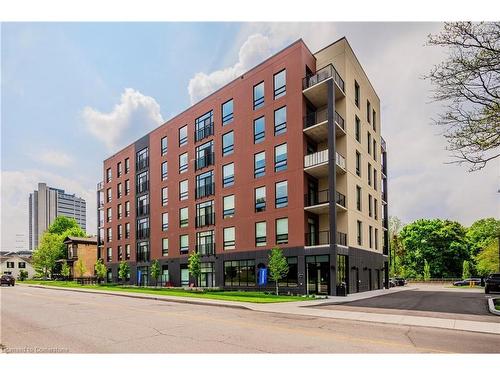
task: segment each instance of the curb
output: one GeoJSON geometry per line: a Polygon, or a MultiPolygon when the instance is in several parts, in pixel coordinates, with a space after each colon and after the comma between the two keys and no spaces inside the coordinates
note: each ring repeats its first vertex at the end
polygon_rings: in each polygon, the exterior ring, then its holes
{"type": "Polygon", "coordinates": [[[493,298],[489,298],[488,300],[488,304],[490,313],[500,316],[500,310],[497,310],[495,307],[494,300],[499,299],[500,301],[500,297],[495,297],[493,298]]]}

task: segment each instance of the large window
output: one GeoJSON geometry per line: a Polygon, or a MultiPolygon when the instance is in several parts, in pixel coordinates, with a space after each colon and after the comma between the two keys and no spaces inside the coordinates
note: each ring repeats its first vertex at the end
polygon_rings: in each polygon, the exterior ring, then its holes
{"type": "Polygon", "coordinates": [[[279,218],[281,219],[276,219],[276,244],[287,244],[288,242],[288,218],[279,218]]]}
{"type": "Polygon", "coordinates": [[[145,171],[137,175],[136,179],[137,179],[136,193],[138,194],[146,192],[149,190],[149,178],[148,171],[145,171]]]}
{"type": "Polygon", "coordinates": [[[149,238],[149,219],[150,218],[146,217],[137,220],[137,238],[142,239],[149,238]]]}
{"type": "Polygon", "coordinates": [[[214,164],[215,160],[214,147],[214,143],[212,139],[211,141],[207,142],[196,148],[196,170],[204,168],[214,164]]]}
{"type": "Polygon", "coordinates": [[[264,151],[254,155],[254,176],[255,178],[264,176],[265,174],[265,153],[264,151]]]}
{"type": "Polygon", "coordinates": [[[263,116],[259,118],[254,120],[254,143],[256,144],[261,142],[264,141],[265,137],[265,117],[263,116]]]}
{"type": "Polygon", "coordinates": [[[287,124],[286,106],[284,106],[274,111],[274,134],[277,135],[282,134],[286,132],[287,124]]]}
{"type": "Polygon", "coordinates": [[[358,108],[359,108],[360,104],[360,88],[359,84],[355,81],[355,85],[354,89],[355,93],[355,103],[358,108]]]}
{"type": "Polygon", "coordinates": [[[208,231],[198,232],[196,234],[196,250],[199,254],[203,256],[208,255],[215,255],[215,239],[213,230],[208,231]]]}
{"type": "Polygon", "coordinates": [[[229,218],[234,216],[235,212],[235,196],[233,195],[228,195],[230,196],[225,196],[223,199],[223,218],[229,218]]]}
{"type": "Polygon", "coordinates": [[[256,282],[255,260],[242,260],[238,261],[228,261],[224,262],[224,286],[255,286],[256,282]]]}
{"type": "Polygon", "coordinates": [[[137,198],[137,216],[141,216],[148,215],[149,213],[149,195],[147,194],[141,196],[137,198]]]}
{"type": "Polygon", "coordinates": [[[265,211],[266,207],[266,188],[267,187],[263,186],[261,187],[255,188],[255,210],[256,212],[260,212],[265,211]]]}
{"type": "Polygon", "coordinates": [[[284,68],[283,70],[279,72],[274,75],[274,99],[280,98],[286,94],[286,71],[284,68]]]}
{"type": "Polygon", "coordinates": [[[137,152],[136,157],[136,170],[141,170],[147,168],[149,164],[149,152],[147,147],[137,152]]]}
{"type": "Polygon", "coordinates": [[[179,198],[180,200],[184,200],[188,199],[188,180],[184,180],[179,182],[179,198]]]}
{"type": "Polygon", "coordinates": [[[166,213],[162,213],[162,231],[167,231],[169,226],[169,219],[168,212],[164,212],[166,213]]]}
{"type": "Polygon", "coordinates": [[[280,280],[279,285],[279,286],[284,287],[297,287],[298,285],[298,258],[296,257],[288,257],[286,258],[288,265],[288,271],[287,276],[280,280]]]}
{"type": "Polygon", "coordinates": [[[276,208],[280,208],[288,206],[288,188],[287,181],[280,181],[282,182],[277,182],[275,185],[275,204],[276,208]]]}
{"type": "Polygon", "coordinates": [[[226,250],[230,250],[235,249],[235,227],[228,227],[223,229],[223,249],[226,250]]]}
{"type": "Polygon", "coordinates": [[[362,193],[361,192],[361,188],[360,186],[356,186],[356,206],[358,211],[361,211],[362,207],[362,202],[361,197],[362,193]]]}
{"type": "Polygon", "coordinates": [[[168,147],[168,141],[166,136],[162,138],[161,139],[161,155],[165,155],[167,153],[168,147]]]}
{"type": "Polygon", "coordinates": [[[257,222],[255,225],[255,246],[259,247],[262,246],[266,246],[267,244],[266,227],[266,223],[267,222],[263,221],[261,222],[257,222]]]}
{"type": "Polygon", "coordinates": [[[232,99],[222,104],[222,125],[225,125],[233,121],[234,116],[233,115],[233,99],[232,99]]]}
{"type": "Polygon", "coordinates": [[[168,256],[169,248],[169,242],[168,238],[162,238],[162,256],[168,256]]]}
{"type": "Polygon", "coordinates": [[[180,219],[179,225],[181,228],[188,227],[189,223],[188,211],[188,207],[184,207],[179,209],[179,221],[180,219]]]}
{"type": "Polygon", "coordinates": [[[260,108],[264,106],[264,83],[263,81],[253,87],[253,106],[254,110],[260,108]]]}
{"type": "Polygon", "coordinates": [[[168,187],[163,187],[162,190],[162,206],[166,206],[168,203],[168,187]]]}
{"type": "Polygon", "coordinates": [[[161,168],[161,176],[162,180],[166,180],[168,177],[168,165],[167,161],[163,162],[162,161],[161,168]]]}
{"type": "Polygon", "coordinates": [[[223,166],[223,187],[228,187],[234,185],[234,179],[235,181],[234,172],[234,163],[230,163],[223,166]]]}
{"type": "Polygon", "coordinates": [[[178,132],[179,142],[179,146],[183,146],[183,145],[187,144],[188,140],[188,132],[187,125],[186,125],[182,127],[180,127],[178,132]]]}
{"type": "Polygon", "coordinates": [[[215,224],[215,215],[214,202],[215,201],[211,200],[200,203],[196,205],[196,227],[198,228],[215,224]]]}
{"type": "Polygon", "coordinates": [[[189,235],[185,234],[186,235],[180,235],[179,240],[179,250],[180,254],[187,254],[189,251],[189,235]]]}
{"type": "Polygon", "coordinates": [[[209,111],[195,120],[195,141],[199,141],[209,136],[213,135],[214,126],[213,125],[213,111],[209,111]]]}
{"type": "Polygon", "coordinates": [[[225,133],[222,137],[222,155],[224,156],[232,154],[234,151],[234,133],[235,132],[231,131],[227,133],[225,133]]]}
{"type": "Polygon", "coordinates": [[[355,118],[355,137],[358,142],[361,143],[361,124],[360,120],[356,115],[355,118]]]}
{"type": "Polygon", "coordinates": [[[187,171],[188,169],[188,154],[187,152],[180,155],[179,156],[179,173],[183,173],[187,171]]]}
{"type": "Polygon", "coordinates": [[[196,176],[196,199],[202,198],[208,196],[213,195],[215,191],[214,177],[214,173],[213,170],[206,172],[196,176]]]}
{"type": "Polygon", "coordinates": [[[286,143],[275,147],[275,172],[282,171],[287,169],[287,145],[286,143]]]}

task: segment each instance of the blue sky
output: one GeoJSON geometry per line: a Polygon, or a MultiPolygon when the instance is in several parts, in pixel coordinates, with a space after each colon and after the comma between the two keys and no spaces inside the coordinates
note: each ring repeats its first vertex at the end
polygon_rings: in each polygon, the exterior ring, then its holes
{"type": "Polygon", "coordinates": [[[383,135],[389,145],[389,192],[391,199],[391,213],[407,221],[420,217],[447,217],[469,224],[478,217],[499,216],[497,187],[498,163],[472,175],[463,167],[444,165],[449,160],[444,141],[430,124],[440,107],[429,100],[429,83],[419,78],[443,57],[443,52],[424,46],[426,35],[442,28],[438,23],[313,23],[270,24],[254,23],[3,23],[1,29],[2,151],[2,249],[14,246],[14,234],[27,232],[27,196],[40,180],[86,198],[88,203],[88,232],[95,233],[95,185],[102,177],[102,160],[118,149],[186,108],[192,103],[301,36],[313,51],[343,36],[347,37],[381,98],[383,135]],[[104,143],[102,134],[111,134],[113,142],[104,143]]]}

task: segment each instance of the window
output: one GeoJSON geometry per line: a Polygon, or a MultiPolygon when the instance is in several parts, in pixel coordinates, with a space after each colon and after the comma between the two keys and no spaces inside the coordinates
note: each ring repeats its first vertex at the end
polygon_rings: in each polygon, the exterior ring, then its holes
{"type": "Polygon", "coordinates": [[[149,213],[149,195],[143,195],[137,198],[137,215],[140,216],[148,215],[149,213]]]}
{"type": "Polygon", "coordinates": [[[274,134],[277,135],[285,133],[286,131],[287,124],[286,123],[286,106],[284,106],[274,111],[274,134]]]}
{"type": "Polygon", "coordinates": [[[372,141],[370,132],[367,132],[367,146],[368,154],[372,155],[371,154],[371,149],[372,141]]]}
{"type": "Polygon", "coordinates": [[[377,159],[377,144],[375,139],[373,139],[373,157],[376,162],[377,159]]]}
{"type": "Polygon", "coordinates": [[[377,172],[374,168],[373,170],[373,186],[374,190],[377,190],[377,172]]]}
{"type": "Polygon", "coordinates": [[[183,173],[187,171],[188,167],[188,154],[187,152],[180,155],[179,156],[179,173],[183,173]]]}
{"type": "Polygon", "coordinates": [[[122,225],[120,224],[121,225],[117,225],[117,239],[120,240],[122,239],[123,233],[122,229],[122,225]]]}
{"type": "Polygon", "coordinates": [[[234,116],[233,115],[233,99],[232,99],[222,104],[222,125],[224,125],[228,124],[233,121],[234,116]]]}
{"type": "Polygon", "coordinates": [[[202,198],[211,195],[215,193],[214,172],[213,170],[200,174],[196,176],[196,184],[195,195],[196,199],[202,198]]]}
{"type": "Polygon", "coordinates": [[[195,140],[196,142],[201,140],[212,135],[213,135],[213,111],[209,111],[195,120],[195,140]]]}
{"type": "Polygon", "coordinates": [[[111,222],[112,220],[112,208],[107,208],[107,222],[111,222]]]}
{"type": "MultiPolygon", "coordinates": [[[[214,144],[213,140],[205,143],[197,147],[196,148],[196,154],[195,169],[198,170],[209,166],[214,164],[215,160],[214,148],[214,144]]],[[[186,161],[187,164],[187,158],[186,161]]]]}
{"type": "Polygon", "coordinates": [[[284,68],[283,70],[279,72],[274,75],[274,99],[278,99],[286,94],[286,71],[284,68]]]}
{"type": "Polygon", "coordinates": [[[149,220],[148,216],[143,218],[137,220],[137,238],[142,239],[149,238],[149,220]]]}
{"type": "Polygon", "coordinates": [[[362,244],[362,222],[358,220],[357,221],[357,244],[361,246],[362,244]]]}
{"type": "Polygon", "coordinates": [[[189,250],[189,235],[181,235],[179,238],[179,242],[180,246],[179,248],[180,254],[187,254],[189,250]]]}
{"type": "Polygon", "coordinates": [[[136,193],[143,193],[148,191],[149,187],[149,180],[148,171],[145,171],[137,175],[137,180],[136,193]]]}
{"type": "Polygon", "coordinates": [[[107,242],[111,242],[112,240],[112,228],[107,228],[107,242]]]}
{"type": "Polygon", "coordinates": [[[284,278],[280,280],[279,285],[279,286],[288,287],[296,287],[298,284],[298,258],[296,257],[288,257],[286,258],[288,265],[288,274],[284,278]]]}
{"type": "Polygon", "coordinates": [[[373,206],[374,210],[374,219],[377,220],[378,220],[378,202],[376,198],[374,198],[374,202],[373,206]]]}
{"type": "Polygon", "coordinates": [[[200,203],[196,205],[196,228],[213,225],[215,224],[215,215],[214,202],[215,201],[211,200],[200,203]]]}
{"type": "Polygon", "coordinates": [[[264,176],[265,174],[265,153],[264,151],[254,155],[254,176],[255,178],[264,176]]]}
{"type": "Polygon", "coordinates": [[[127,158],[125,160],[125,173],[127,174],[129,172],[130,168],[130,160],[131,159],[127,158]]]}
{"type": "Polygon", "coordinates": [[[254,120],[254,144],[257,144],[265,140],[265,117],[263,116],[259,118],[254,120]]]}
{"type": "Polygon", "coordinates": [[[230,196],[225,196],[223,199],[223,218],[230,218],[234,216],[235,212],[235,196],[233,195],[228,195],[230,196]]]}
{"type": "Polygon", "coordinates": [[[149,152],[147,147],[137,152],[136,157],[136,168],[137,170],[141,170],[147,168],[149,164],[149,152]]]}
{"type": "Polygon", "coordinates": [[[150,260],[150,256],[149,243],[145,241],[143,241],[137,243],[137,249],[136,260],[139,262],[147,262],[150,260]]]}
{"type": "Polygon", "coordinates": [[[371,194],[368,194],[368,209],[369,217],[372,217],[372,198],[371,194]]]}
{"type": "Polygon", "coordinates": [[[355,103],[358,108],[359,108],[360,104],[360,88],[359,84],[355,81],[355,103]]]}
{"type": "Polygon", "coordinates": [[[130,180],[128,179],[126,180],[125,181],[125,195],[129,195],[130,191],[130,180]]]}
{"type": "Polygon", "coordinates": [[[166,161],[161,163],[161,174],[162,180],[166,180],[168,177],[168,162],[166,161]]]}
{"type": "Polygon", "coordinates": [[[26,268],[26,262],[18,262],[18,268],[24,268],[22,269],[26,268]]]}
{"type": "Polygon", "coordinates": [[[187,125],[184,126],[178,129],[179,145],[179,147],[184,145],[187,144],[188,140],[187,127],[187,125]]]}
{"type": "Polygon", "coordinates": [[[13,262],[7,262],[7,268],[15,268],[15,263],[13,262]]]}
{"type": "Polygon", "coordinates": [[[358,142],[361,143],[361,124],[360,120],[356,115],[355,118],[355,137],[358,142]]]}
{"type": "Polygon", "coordinates": [[[117,164],[117,177],[120,177],[122,173],[122,164],[123,163],[119,162],[117,164]]]}
{"type": "Polygon", "coordinates": [[[168,238],[162,238],[162,256],[168,256],[169,244],[168,238]]]}
{"type": "Polygon", "coordinates": [[[109,247],[107,249],[107,262],[110,262],[112,259],[112,249],[113,248],[109,247]]]}
{"type": "Polygon", "coordinates": [[[235,132],[231,131],[227,133],[225,133],[222,137],[222,155],[224,156],[232,154],[234,151],[234,133],[235,132]]]}
{"type": "Polygon", "coordinates": [[[275,147],[275,172],[282,171],[287,169],[287,145],[286,143],[275,147]]]}
{"type": "Polygon", "coordinates": [[[259,187],[255,189],[255,210],[256,212],[260,212],[265,211],[266,205],[266,188],[264,185],[263,187],[259,187]]]}
{"type": "Polygon", "coordinates": [[[112,190],[113,189],[109,188],[107,190],[107,202],[111,202],[112,198],[112,190]]]}
{"type": "Polygon", "coordinates": [[[169,221],[168,212],[164,212],[166,213],[162,213],[162,231],[167,231],[169,226],[169,221]]]}
{"type": "Polygon", "coordinates": [[[129,217],[130,213],[130,202],[128,201],[126,202],[125,203],[125,217],[129,217]]]}
{"type": "Polygon", "coordinates": [[[215,255],[215,245],[214,230],[199,232],[196,233],[196,250],[201,256],[208,255],[215,255]]]}
{"type": "Polygon", "coordinates": [[[230,250],[235,249],[235,227],[227,227],[229,228],[224,228],[223,233],[223,249],[226,250],[230,250]]]}
{"type": "Polygon", "coordinates": [[[281,182],[277,182],[275,185],[275,204],[276,208],[280,208],[285,207],[288,205],[288,192],[287,181],[283,181],[281,182]]]}
{"type": "Polygon", "coordinates": [[[168,140],[166,136],[162,138],[161,139],[161,155],[165,155],[167,153],[168,147],[168,140]]]}
{"type": "Polygon", "coordinates": [[[224,262],[224,286],[255,286],[256,282],[255,264],[255,260],[240,260],[238,261],[228,261],[224,262]]]}
{"type": "Polygon", "coordinates": [[[374,109],[373,108],[372,115],[372,126],[374,131],[376,131],[376,113],[374,109]]]}
{"type": "Polygon", "coordinates": [[[188,199],[188,180],[184,180],[179,183],[179,198],[180,200],[184,200],[188,199]]]}
{"type": "Polygon", "coordinates": [[[186,227],[188,227],[189,223],[188,214],[188,207],[184,207],[179,210],[179,214],[180,222],[179,224],[181,228],[186,227]]]}
{"type": "Polygon", "coordinates": [[[288,242],[288,218],[279,218],[281,219],[276,219],[276,244],[287,244],[288,242]]]}
{"type": "Polygon", "coordinates": [[[367,170],[368,174],[367,179],[368,177],[368,185],[371,186],[372,184],[372,167],[370,163],[368,163],[367,170]]]}
{"type": "Polygon", "coordinates": [[[126,244],[125,247],[125,259],[128,260],[130,259],[131,252],[130,248],[130,244],[126,244]]]}
{"type": "Polygon", "coordinates": [[[122,185],[123,184],[119,183],[117,185],[117,198],[120,198],[122,194],[122,185]]]}
{"type": "Polygon", "coordinates": [[[126,223],[125,226],[125,237],[127,240],[130,236],[130,223],[126,223]]]}
{"type": "Polygon", "coordinates": [[[266,246],[267,244],[266,229],[266,222],[264,221],[262,222],[257,222],[255,225],[255,246],[259,247],[262,246],[266,246]]]}
{"type": "Polygon", "coordinates": [[[230,163],[223,166],[223,187],[228,187],[234,185],[234,179],[235,181],[234,172],[234,163],[230,163]]]}
{"type": "Polygon", "coordinates": [[[111,168],[108,168],[106,171],[106,182],[110,182],[112,178],[112,172],[111,168]]]}
{"type": "Polygon", "coordinates": [[[369,248],[372,248],[373,246],[373,237],[372,239],[373,233],[373,228],[370,224],[369,229],[369,248]]]}
{"type": "Polygon", "coordinates": [[[360,211],[361,211],[362,207],[361,188],[360,186],[356,186],[356,202],[357,210],[360,211]]]}
{"type": "Polygon", "coordinates": [[[361,155],[357,150],[356,152],[356,175],[360,177],[361,177],[361,155]]]}
{"type": "Polygon", "coordinates": [[[254,110],[255,110],[264,106],[264,83],[263,81],[253,87],[253,106],[254,110]]]}
{"type": "Polygon", "coordinates": [[[117,219],[121,219],[122,217],[123,212],[122,208],[122,204],[118,204],[117,209],[117,219]]]}
{"type": "Polygon", "coordinates": [[[122,251],[122,246],[118,245],[120,246],[117,246],[118,260],[119,261],[121,261],[123,256],[122,251]]]}
{"type": "Polygon", "coordinates": [[[168,203],[168,187],[163,187],[162,190],[162,197],[161,195],[162,201],[162,206],[166,206],[168,203]]]}
{"type": "Polygon", "coordinates": [[[375,228],[374,231],[374,246],[377,251],[378,249],[378,228],[375,228]]]}
{"type": "Polygon", "coordinates": [[[369,101],[367,99],[367,122],[370,123],[371,123],[371,105],[369,101]]]}

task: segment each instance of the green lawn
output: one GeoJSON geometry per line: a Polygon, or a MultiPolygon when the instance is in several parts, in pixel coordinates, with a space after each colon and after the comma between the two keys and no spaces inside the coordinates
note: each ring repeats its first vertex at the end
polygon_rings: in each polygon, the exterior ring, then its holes
{"type": "Polygon", "coordinates": [[[161,295],[166,296],[173,296],[212,299],[243,302],[264,303],[289,302],[307,300],[312,298],[297,296],[278,296],[267,294],[260,292],[234,291],[195,291],[179,289],[157,288],[128,286],[108,285],[81,285],[72,281],[53,281],[31,280],[26,280],[18,283],[24,284],[45,285],[50,286],[100,290],[107,291],[113,291],[137,293],[161,295]]]}

